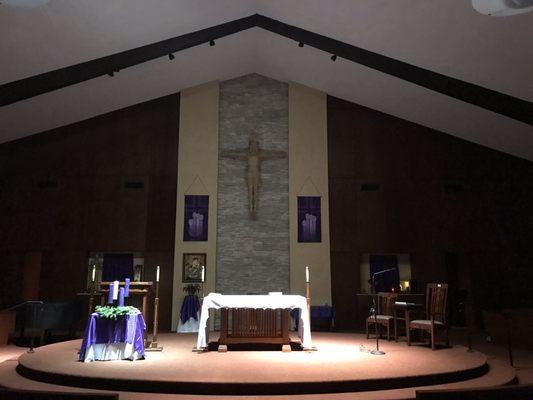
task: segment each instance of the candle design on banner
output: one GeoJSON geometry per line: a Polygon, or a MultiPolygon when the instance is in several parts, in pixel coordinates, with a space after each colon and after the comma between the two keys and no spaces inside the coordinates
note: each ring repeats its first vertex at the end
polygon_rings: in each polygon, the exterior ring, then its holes
{"type": "Polygon", "coordinates": [[[124,305],[125,289],[121,287],[119,291],[119,304],[118,302],[119,307],[123,307],[124,305]]]}
{"type": "Polygon", "coordinates": [[[304,282],[309,283],[310,281],[309,270],[309,266],[306,266],[306,281],[304,282]]]}
{"type": "Polygon", "coordinates": [[[160,278],[160,266],[157,266],[156,275],[156,282],[159,282],[160,278]]]}
{"type": "Polygon", "coordinates": [[[109,286],[108,300],[108,304],[112,304],[113,302],[114,285],[112,282],[109,286]]]}
{"type": "Polygon", "coordinates": [[[201,282],[204,283],[205,281],[205,267],[206,266],[202,265],[201,276],[201,282]]]}
{"type": "Polygon", "coordinates": [[[113,286],[113,300],[117,300],[118,299],[119,287],[119,281],[114,281],[113,286]]]}
{"type": "Polygon", "coordinates": [[[124,297],[129,297],[130,285],[130,278],[125,278],[125,284],[124,293],[124,297]]]}

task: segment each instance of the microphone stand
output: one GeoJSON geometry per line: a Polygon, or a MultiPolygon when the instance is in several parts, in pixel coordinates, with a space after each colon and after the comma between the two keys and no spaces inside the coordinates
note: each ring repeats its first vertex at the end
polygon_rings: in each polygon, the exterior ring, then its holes
{"type": "Polygon", "coordinates": [[[386,353],[379,350],[379,335],[378,330],[377,309],[377,305],[378,301],[375,283],[375,277],[378,275],[395,270],[394,268],[390,268],[385,270],[379,271],[372,275],[372,283],[373,297],[372,295],[373,305],[372,310],[373,312],[375,329],[376,343],[376,349],[371,351],[370,354],[375,355],[383,355],[386,353]]]}

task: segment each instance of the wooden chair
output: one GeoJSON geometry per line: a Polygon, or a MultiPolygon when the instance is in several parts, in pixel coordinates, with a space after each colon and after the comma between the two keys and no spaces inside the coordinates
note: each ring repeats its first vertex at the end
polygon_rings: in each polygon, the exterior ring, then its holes
{"type": "Polygon", "coordinates": [[[394,321],[394,311],[393,307],[398,295],[395,293],[385,293],[381,292],[383,293],[378,293],[377,315],[375,319],[373,315],[367,317],[366,322],[366,334],[367,340],[369,337],[369,326],[377,321],[378,325],[386,326],[387,330],[387,338],[390,342],[390,328],[394,321]]]}
{"type": "Polygon", "coordinates": [[[448,284],[442,283],[432,283],[427,285],[426,294],[426,319],[419,319],[411,320],[411,312],[408,312],[406,316],[407,335],[407,340],[409,347],[411,344],[410,330],[415,329],[422,330],[430,333],[431,339],[431,346],[432,350],[435,350],[435,337],[438,329],[444,329],[446,334],[446,346],[449,346],[448,328],[446,320],[446,312],[448,284]]]}

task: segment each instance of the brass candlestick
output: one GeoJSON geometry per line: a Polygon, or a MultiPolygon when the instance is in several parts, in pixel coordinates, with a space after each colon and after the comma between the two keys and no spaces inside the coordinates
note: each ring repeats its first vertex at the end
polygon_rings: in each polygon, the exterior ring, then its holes
{"type": "Polygon", "coordinates": [[[163,346],[158,346],[158,319],[159,297],[159,282],[160,281],[156,280],[155,289],[154,309],[153,332],[153,338],[150,344],[145,350],[148,351],[163,351],[163,346]]]}

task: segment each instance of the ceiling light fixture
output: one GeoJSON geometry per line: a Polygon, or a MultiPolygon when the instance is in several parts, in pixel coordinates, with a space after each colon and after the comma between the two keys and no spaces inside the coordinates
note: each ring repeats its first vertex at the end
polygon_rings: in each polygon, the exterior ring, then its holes
{"type": "Polygon", "coordinates": [[[336,61],[337,57],[337,55],[332,55],[331,58],[332,61],[336,61]]]}
{"type": "Polygon", "coordinates": [[[210,46],[215,46],[215,41],[214,40],[210,40],[209,43],[210,46]]]}
{"type": "Polygon", "coordinates": [[[533,10],[533,0],[472,0],[472,7],[478,12],[485,15],[498,17],[509,16],[525,13],[533,10]]]}
{"type": "Polygon", "coordinates": [[[304,47],[304,43],[303,42],[299,42],[298,46],[300,47],[304,47]]]}
{"type": "Polygon", "coordinates": [[[169,53],[168,56],[169,60],[171,60],[171,61],[175,59],[175,57],[173,53],[169,53]]]}

